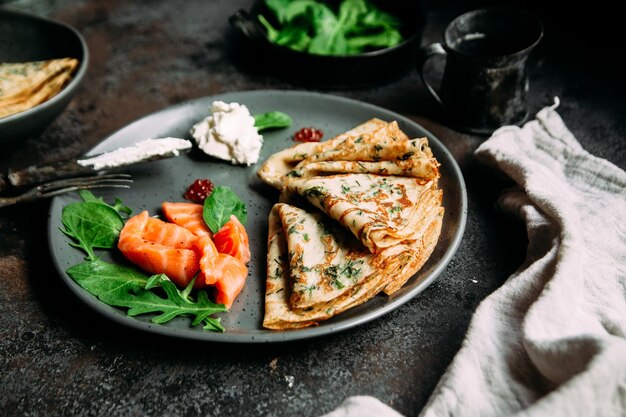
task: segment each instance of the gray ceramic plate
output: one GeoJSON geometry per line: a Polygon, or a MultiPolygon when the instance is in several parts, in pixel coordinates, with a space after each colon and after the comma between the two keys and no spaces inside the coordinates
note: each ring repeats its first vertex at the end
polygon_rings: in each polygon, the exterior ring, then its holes
{"type": "MultiPolygon", "coordinates": [[[[414,122],[393,112],[368,104],[340,97],[309,92],[291,91],[249,91],[223,94],[182,103],[147,116],[114,133],[92,151],[101,152],[132,144],[149,137],[155,138],[170,136],[190,139],[189,130],[193,124],[207,116],[212,102],[218,100],[246,104],[253,114],[276,110],[282,111],[292,116],[294,122],[291,128],[264,132],[264,143],[259,164],[249,167],[235,166],[209,158],[193,151],[186,155],[142,165],[129,170],[136,179],[131,189],[115,189],[95,192],[111,203],[117,196],[137,213],[146,208],[152,214],[157,214],[162,201],[184,201],[182,194],[195,178],[208,178],[218,185],[230,186],[247,205],[249,218],[246,226],[253,256],[249,266],[250,273],[246,285],[230,311],[220,314],[226,333],[214,333],[190,327],[190,320],[179,318],[164,325],[152,324],[149,316],[129,317],[123,310],[106,305],[78,286],[65,272],[69,267],[81,262],[84,254],[68,245],[68,238],[59,231],[62,207],[79,199],[75,193],[54,198],[51,204],[48,233],[52,257],[62,278],[76,295],[89,306],[113,320],[135,329],[176,337],[217,342],[252,343],[277,342],[315,337],[345,330],[377,318],[395,309],[419,294],[442,272],[457,250],[464,231],[467,211],[466,191],[462,175],[454,159],[437,138],[414,122]],[[325,139],[343,132],[373,117],[389,121],[397,120],[401,128],[411,137],[427,136],[435,155],[441,163],[442,178],[440,184],[444,191],[445,216],[442,234],[433,254],[424,267],[399,291],[392,297],[380,295],[313,328],[285,331],[266,330],[261,327],[264,302],[267,226],[269,212],[279,194],[258,180],[256,174],[259,165],[271,154],[294,144],[291,134],[301,127],[312,126],[323,130],[325,139]]],[[[103,251],[105,261],[124,262],[119,254],[103,251]]]]}

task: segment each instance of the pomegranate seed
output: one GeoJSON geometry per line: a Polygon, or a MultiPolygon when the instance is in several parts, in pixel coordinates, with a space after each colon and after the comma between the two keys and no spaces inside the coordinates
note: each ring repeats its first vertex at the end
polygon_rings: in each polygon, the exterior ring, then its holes
{"type": "Polygon", "coordinates": [[[203,204],[205,199],[212,193],[214,186],[210,180],[206,179],[196,179],[188,188],[184,195],[184,199],[185,198],[199,204],[203,204]]]}
{"type": "Polygon", "coordinates": [[[294,135],[294,140],[301,142],[319,142],[323,136],[323,132],[321,130],[311,127],[304,127],[297,131],[294,135]]]}

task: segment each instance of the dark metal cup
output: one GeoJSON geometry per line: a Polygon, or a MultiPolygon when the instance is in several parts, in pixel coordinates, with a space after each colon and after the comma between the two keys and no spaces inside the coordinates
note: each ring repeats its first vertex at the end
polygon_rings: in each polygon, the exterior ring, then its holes
{"type": "Polygon", "coordinates": [[[434,99],[442,105],[452,124],[459,129],[477,133],[489,134],[503,125],[523,123],[528,117],[527,94],[529,87],[528,56],[543,36],[543,26],[541,21],[532,14],[522,9],[507,7],[491,7],[468,12],[457,17],[445,29],[443,42],[430,44],[421,48],[417,62],[417,69],[425,86],[434,99]],[[445,56],[445,64],[439,93],[427,82],[424,72],[424,67],[427,61],[434,56],[445,56]]]}

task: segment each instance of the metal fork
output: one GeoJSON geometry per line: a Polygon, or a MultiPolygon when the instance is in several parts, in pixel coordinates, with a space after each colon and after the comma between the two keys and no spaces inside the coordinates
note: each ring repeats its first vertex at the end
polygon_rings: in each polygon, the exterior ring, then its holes
{"type": "Polygon", "coordinates": [[[132,183],[132,176],[128,174],[104,174],[92,176],[80,177],[67,179],[57,180],[41,184],[19,195],[6,197],[0,197],[0,207],[10,206],[19,203],[52,197],[68,192],[86,189],[101,188],[130,188],[130,183],[132,183]]]}

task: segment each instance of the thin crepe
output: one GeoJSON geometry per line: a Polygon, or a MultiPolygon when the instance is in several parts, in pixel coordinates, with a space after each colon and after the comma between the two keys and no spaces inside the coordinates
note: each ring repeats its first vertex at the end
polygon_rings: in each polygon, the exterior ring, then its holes
{"type": "Polygon", "coordinates": [[[430,180],[439,176],[439,164],[433,155],[426,138],[409,139],[395,121],[388,123],[377,118],[373,118],[354,128],[325,142],[315,143],[302,143],[273,154],[264,162],[258,172],[259,179],[281,191],[293,179],[304,179],[322,175],[330,175],[338,173],[369,173],[381,175],[391,175],[406,176],[430,180]]]}
{"type": "Polygon", "coordinates": [[[300,144],[272,155],[263,164],[258,172],[259,179],[281,191],[279,203],[273,207],[269,221],[267,271],[264,328],[285,329],[311,326],[365,302],[381,292],[390,295],[399,290],[424,264],[431,255],[440,236],[444,209],[442,205],[443,191],[438,188],[439,164],[433,155],[426,138],[411,139],[399,129],[397,122],[388,123],[379,119],[372,119],[326,142],[300,144]]]}
{"type": "Polygon", "coordinates": [[[43,61],[16,63],[0,63],[0,117],[4,117],[30,109],[48,100],[60,92],[70,81],[79,63],[78,59],[70,58],[62,58],[43,61]]]}
{"type": "Polygon", "coordinates": [[[269,226],[265,312],[263,326],[270,329],[288,329],[312,326],[335,315],[365,302],[382,291],[391,294],[403,286],[424,264],[434,249],[441,230],[442,215],[435,217],[420,238],[390,247],[376,254],[372,253],[350,234],[322,213],[303,209],[279,202],[272,209],[269,220],[269,226]]]}
{"type": "Polygon", "coordinates": [[[439,211],[444,210],[441,206],[443,193],[437,186],[437,180],[424,181],[413,177],[390,176],[367,174],[341,174],[294,180],[288,183],[281,197],[281,201],[289,201],[294,194],[304,198],[349,230],[372,252],[377,252],[407,240],[418,239],[435,216],[439,216],[439,211]]]}

